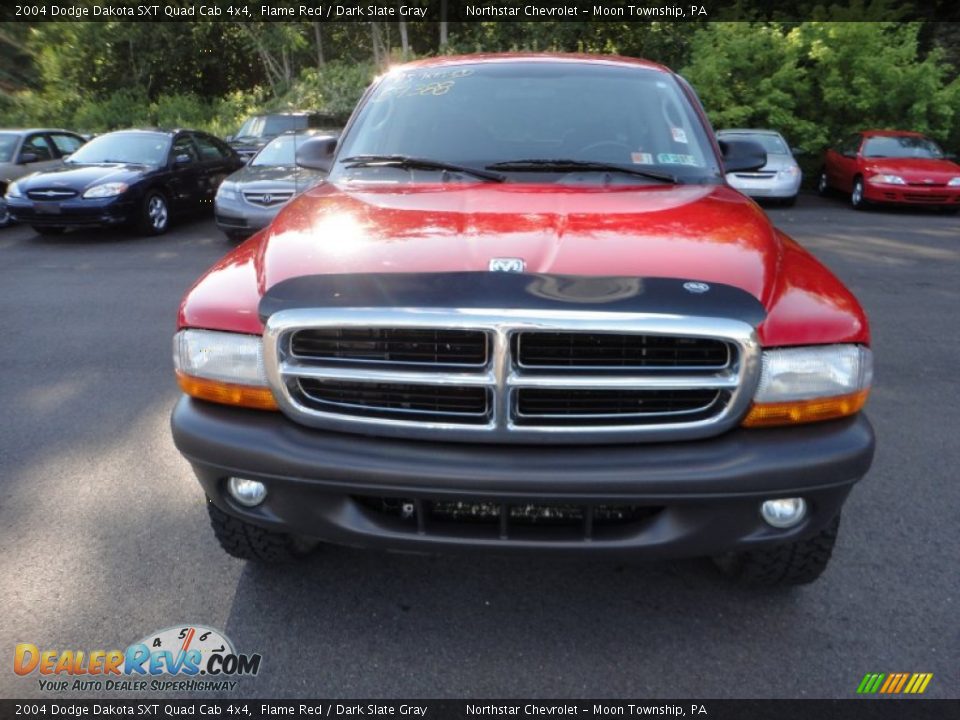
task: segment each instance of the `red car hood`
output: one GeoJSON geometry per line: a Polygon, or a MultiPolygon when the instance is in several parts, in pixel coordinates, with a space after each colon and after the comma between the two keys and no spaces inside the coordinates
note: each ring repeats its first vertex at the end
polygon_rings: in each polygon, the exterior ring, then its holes
{"type": "Polygon", "coordinates": [[[582,188],[509,184],[338,187],[326,183],[304,194],[280,213],[262,243],[258,261],[261,292],[286,278],[315,273],[487,271],[492,258],[522,258],[527,272],[590,275],[665,276],[720,282],[738,286],[762,300],[767,298],[781,245],[763,211],[740,194],[721,186],[582,188]]]}
{"type": "Polygon", "coordinates": [[[305,275],[335,273],[489,271],[492,258],[523,258],[527,271],[559,274],[681,278],[728,284],[752,293],[768,310],[768,318],[760,327],[761,342],[779,345],[869,341],[866,319],[856,300],[842,284],[799,245],[775,230],[759,206],[727,186],[561,187],[553,185],[486,184],[338,186],[324,183],[301,195],[282,210],[268,230],[259,233],[220,260],[189,290],[180,308],[179,325],[257,333],[262,331],[257,310],[261,297],[282,280],[305,275]]]}
{"type": "Polygon", "coordinates": [[[944,184],[954,177],[960,176],[960,166],[953,162],[941,159],[905,158],[866,158],[865,172],[883,174],[892,174],[900,176],[908,183],[925,183],[932,180],[931,184],[944,184]]]}

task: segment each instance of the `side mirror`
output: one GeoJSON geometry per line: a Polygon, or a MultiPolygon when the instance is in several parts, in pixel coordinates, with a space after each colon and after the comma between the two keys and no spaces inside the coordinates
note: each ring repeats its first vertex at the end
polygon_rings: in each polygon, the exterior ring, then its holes
{"type": "Polygon", "coordinates": [[[320,137],[306,140],[296,148],[296,163],[299,167],[326,172],[332,168],[334,155],[338,139],[330,137],[320,137]]]}
{"type": "Polygon", "coordinates": [[[234,139],[234,135],[229,135],[224,138],[225,142],[232,142],[234,139]]]}
{"type": "Polygon", "coordinates": [[[801,148],[797,147],[793,147],[790,149],[792,154],[796,157],[805,155],[805,151],[801,148]]]}
{"type": "Polygon", "coordinates": [[[955,153],[950,152],[952,153],[945,153],[943,157],[947,160],[952,161],[957,161],[958,159],[958,155],[959,154],[955,153]]]}
{"type": "Polygon", "coordinates": [[[19,164],[28,164],[36,162],[39,160],[39,156],[35,153],[31,152],[25,152],[20,154],[19,160],[19,164]]]}
{"type": "Polygon", "coordinates": [[[72,155],[72,153],[68,153],[61,156],[61,160],[65,162],[69,160],[69,159],[72,155]]]}
{"type": "Polygon", "coordinates": [[[175,166],[183,166],[191,164],[193,161],[192,157],[188,154],[185,153],[175,156],[174,163],[175,166]]]}
{"type": "Polygon", "coordinates": [[[767,164],[767,154],[762,145],[749,140],[721,140],[719,143],[722,153],[724,169],[724,173],[737,172],[745,172],[758,170],[767,164]]]}

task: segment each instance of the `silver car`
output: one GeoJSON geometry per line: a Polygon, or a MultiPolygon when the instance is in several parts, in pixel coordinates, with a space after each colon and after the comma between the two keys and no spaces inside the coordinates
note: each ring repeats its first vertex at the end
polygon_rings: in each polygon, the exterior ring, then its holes
{"type": "Polygon", "coordinates": [[[796,201],[802,179],[802,173],[787,142],[780,133],[770,130],[748,129],[729,129],[716,132],[718,140],[747,140],[755,142],[763,146],[767,153],[767,163],[757,171],[728,173],[726,177],[729,184],[744,194],[757,199],[776,199],[787,205],[793,205],[796,201]]]}
{"type": "Polygon", "coordinates": [[[0,227],[4,227],[11,222],[3,197],[10,183],[28,174],[47,171],[59,167],[63,164],[63,160],[85,143],[84,138],[77,134],[65,130],[36,128],[34,129],[22,129],[0,130],[0,227]]]}
{"type": "Polygon", "coordinates": [[[330,132],[322,133],[308,130],[278,136],[261,149],[244,167],[226,178],[220,185],[215,198],[215,217],[218,228],[232,240],[240,240],[269,225],[280,209],[296,195],[317,183],[325,175],[321,172],[298,167],[295,158],[297,144],[309,137],[330,136],[330,132]]]}

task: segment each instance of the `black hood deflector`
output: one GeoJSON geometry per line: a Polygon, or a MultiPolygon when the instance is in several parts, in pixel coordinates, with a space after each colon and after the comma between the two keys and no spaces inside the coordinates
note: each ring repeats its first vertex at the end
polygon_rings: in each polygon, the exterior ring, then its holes
{"type": "Polygon", "coordinates": [[[287,309],[379,307],[563,310],[664,314],[735,319],[757,327],[766,317],[764,307],[752,294],[732,286],[684,279],[562,275],[501,272],[443,272],[439,273],[387,273],[321,274],[292,278],[273,285],[259,303],[259,317],[265,323],[274,312],[287,309]]]}

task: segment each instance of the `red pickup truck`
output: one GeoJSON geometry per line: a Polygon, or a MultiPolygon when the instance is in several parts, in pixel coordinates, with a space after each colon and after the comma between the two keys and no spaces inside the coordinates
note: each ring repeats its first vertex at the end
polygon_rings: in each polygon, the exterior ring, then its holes
{"type": "Polygon", "coordinates": [[[298,149],[298,164],[327,172],[326,180],[296,198],[262,231],[232,251],[198,280],[182,301],[174,344],[176,374],[184,395],[172,413],[173,437],[203,486],[214,531],[226,551],[239,558],[277,562],[303,554],[321,542],[409,551],[539,552],[586,556],[616,552],[634,558],[710,556],[731,576],[768,585],[811,582],[828,564],[845,498],[871,464],[875,437],[862,412],[873,376],[867,318],[854,296],[817,260],[773,226],[760,207],[725,184],[725,173],[762,167],[764,149],[746,141],[717,142],[696,95],[683,78],[656,64],[618,57],[514,54],[439,58],[395,68],[373,82],[339,139],[310,139],[298,149]]]}

